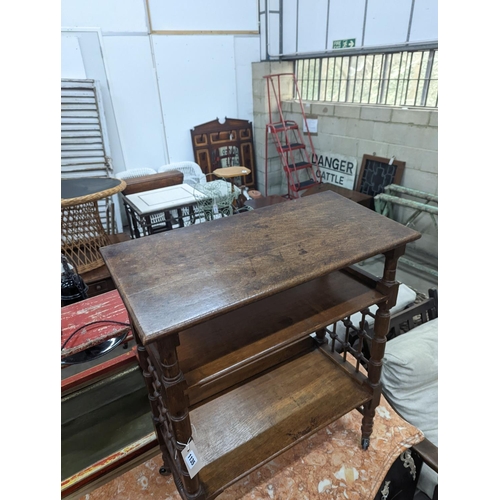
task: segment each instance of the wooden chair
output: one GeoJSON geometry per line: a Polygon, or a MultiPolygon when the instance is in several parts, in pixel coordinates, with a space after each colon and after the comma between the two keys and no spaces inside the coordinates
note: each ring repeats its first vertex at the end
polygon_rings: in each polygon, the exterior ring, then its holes
{"type": "MultiPolygon", "coordinates": [[[[414,446],[395,461],[382,484],[378,495],[374,500],[409,498],[417,488],[421,490],[418,498],[424,500],[437,500],[438,449],[437,444],[437,342],[438,295],[436,289],[429,289],[429,299],[419,303],[414,303],[391,315],[381,379],[382,392],[393,409],[408,422],[424,432],[426,439],[414,446]]],[[[358,321],[353,317],[347,319],[347,325],[344,330],[339,332],[336,325],[337,342],[339,346],[350,344],[356,347],[362,364],[370,358],[371,342],[374,336],[373,321],[367,321],[375,316],[369,309],[357,314],[358,321]]]]}
{"type": "MultiPolygon", "coordinates": [[[[390,339],[387,343],[383,363],[381,382],[383,394],[396,412],[409,422],[423,431],[426,437],[423,441],[413,446],[410,452],[423,460],[422,468],[415,480],[417,488],[420,492],[418,498],[430,498],[438,500],[438,480],[437,399],[438,371],[437,367],[438,321],[438,311],[437,290],[431,288],[428,300],[410,307],[393,316],[390,321],[389,334],[390,339]]],[[[393,489],[390,496],[385,497],[389,500],[399,493],[393,489]]]]}

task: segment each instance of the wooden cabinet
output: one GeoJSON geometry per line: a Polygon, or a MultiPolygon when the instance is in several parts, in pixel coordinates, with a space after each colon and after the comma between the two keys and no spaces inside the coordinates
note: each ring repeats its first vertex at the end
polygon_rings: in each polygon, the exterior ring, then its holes
{"type": "Polygon", "coordinates": [[[237,215],[104,248],[102,254],[130,316],[138,347],[138,357],[148,391],[152,414],[165,466],[162,473],[172,472],[182,498],[212,499],[240,478],[356,407],[364,414],[359,443],[367,449],[380,394],[380,372],[391,308],[396,303],[398,284],[395,280],[397,262],[407,243],[420,238],[420,234],[330,191],[237,215]],[[358,368],[330,348],[326,326],[374,304],[378,304],[370,360],[366,360],[368,377],[358,370],[363,355],[346,343],[345,348],[358,358],[358,368]],[[378,280],[352,265],[377,254],[385,254],[384,276],[378,280]],[[205,466],[191,478],[181,453],[191,438],[205,466]]]}

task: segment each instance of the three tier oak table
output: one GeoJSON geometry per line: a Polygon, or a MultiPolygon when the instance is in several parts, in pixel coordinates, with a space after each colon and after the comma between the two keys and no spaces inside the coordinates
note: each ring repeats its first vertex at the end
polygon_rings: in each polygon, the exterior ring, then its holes
{"type": "Polygon", "coordinates": [[[391,308],[396,303],[398,284],[395,278],[397,263],[407,244],[419,238],[421,234],[333,192],[329,191],[216,220],[106,247],[100,251],[128,311],[138,348],[138,357],[149,395],[153,420],[164,462],[163,474],[172,473],[182,499],[213,499],[234,482],[355,408],[361,411],[360,447],[367,448],[381,394],[380,377],[391,308]],[[345,353],[338,353],[330,347],[337,334],[328,326],[374,304],[378,305],[370,360],[363,360],[362,351],[345,342],[343,347],[357,358],[357,366],[347,362],[345,353]],[[377,279],[354,264],[379,254],[386,256],[383,276],[377,279]],[[367,376],[358,368],[360,363],[366,364],[367,376]]]}

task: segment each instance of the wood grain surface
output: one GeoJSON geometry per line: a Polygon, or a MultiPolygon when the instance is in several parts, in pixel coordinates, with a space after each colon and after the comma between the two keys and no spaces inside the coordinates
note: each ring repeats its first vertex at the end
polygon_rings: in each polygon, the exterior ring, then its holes
{"type": "Polygon", "coordinates": [[[141,340],[146,344],[166,334],[174,333],[216,316],[381,253],[420,238],[419,233],[330,191],[185,228],[180,231],[158,234],[101,249],[106,264],[127,308],[131,313],[141,340]]]}

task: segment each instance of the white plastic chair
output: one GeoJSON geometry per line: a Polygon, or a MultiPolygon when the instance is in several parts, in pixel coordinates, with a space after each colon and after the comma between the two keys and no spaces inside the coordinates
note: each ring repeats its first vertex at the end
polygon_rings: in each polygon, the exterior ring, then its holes
{"type": "Polygon", "coordinates": [[[206,183],[206,179],[204,174],[201,168],[197,163],[190,161],[184,161],[182,162],[177,162],[161,166],[158,170],[159,173],[171,170],[177,170],[183,173],[184,177],[183,179],[183,183],[188,184],[194,187],[197,184],[202,183],[206,183]]]}

